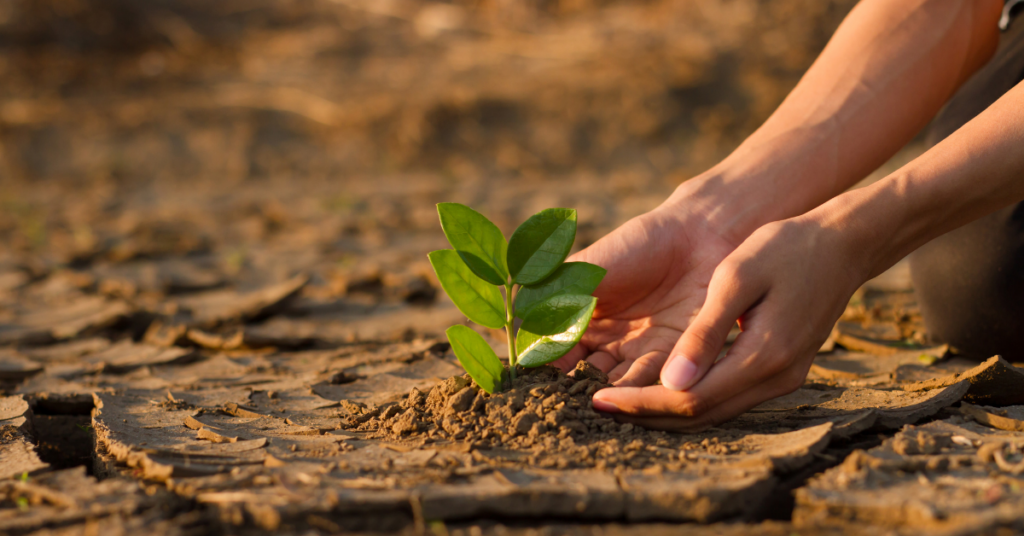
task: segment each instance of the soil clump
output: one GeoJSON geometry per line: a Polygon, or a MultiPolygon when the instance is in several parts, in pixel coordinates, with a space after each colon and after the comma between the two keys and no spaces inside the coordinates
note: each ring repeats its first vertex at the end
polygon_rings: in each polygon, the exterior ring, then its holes
{"type": "Polygon", "coordinates": [[[607,376],[593,365],[581,361],[570,376],[550,366],[528,369],[513,381],[510,389],[490,395],[473,383],[468,374],[447,379],[426,392],[413,388],[404,400],[387,406],[362,408],[363,412],[350,418],[343,426],[350,430],[370,432],[371,438],[414,443],[463,443],[472,449],[487,450],[496,455],[487,457],[496,465],[520,465],[524,463],[537,467],[561,468],[592,467],[600,469],[620,467],[638,469],[658,465],[670,470],[677,469],[686,461],[685,450],[730,451],[728,446],[704,440],[703,444],[687,441],[688,437],[649,430],[626,423],[621,423],[593,409],[592,396],[596,391],[610,386],[607,376]]]}

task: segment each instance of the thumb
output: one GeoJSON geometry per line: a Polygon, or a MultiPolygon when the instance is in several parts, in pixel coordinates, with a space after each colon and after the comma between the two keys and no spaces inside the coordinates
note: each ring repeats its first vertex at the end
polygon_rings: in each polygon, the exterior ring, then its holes
{"type": "Polygon", "coordinates": [[[731,270],[717,270],[708,288],[708,295],[700,311],[678,340],[661,371],[661,383],[667,388],[674,391],[686,390],[698,382],[712,366],[721,352],[731,328],[742,315],[759,300],[763,293],[759,285],[745,283],[731,270]]]}

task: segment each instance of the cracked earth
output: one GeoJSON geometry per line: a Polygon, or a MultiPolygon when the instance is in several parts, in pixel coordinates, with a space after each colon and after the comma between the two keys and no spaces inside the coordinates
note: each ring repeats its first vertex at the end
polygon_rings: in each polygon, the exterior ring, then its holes
{"type": "MultiPolygon", "coordinates": [[[[579,209],[579,248],[660,202],[679,181],[719,159],[772,110],[854,2],[777,0],[771,3],[581,2],[519,9],[462,3],[261,0],[247,6],[166,1],[149,4],[46,1],[0,5],[0,476],[0,534],[520,534],[837,534],[994,534],[1024,530],[1024,370],[998,357],[974,361],[930,341],[902,265],[858,290],[799,390],[699,434],[670,434],[619,423],[593,410],[589,397],[608,380],[599,370],[580,368],[572,378],[546,368],[523,375],[512,391],[487,396],[465,379],[443,336],[444,328],[465,320],[439,289],[424,254],[446,246],[432,205],[443,200],[466,203],[491,216],[504,231],[542,207],[569,206],[579,209]]],[[[480,330],[501,356],[503,334],[480,330]]]]}

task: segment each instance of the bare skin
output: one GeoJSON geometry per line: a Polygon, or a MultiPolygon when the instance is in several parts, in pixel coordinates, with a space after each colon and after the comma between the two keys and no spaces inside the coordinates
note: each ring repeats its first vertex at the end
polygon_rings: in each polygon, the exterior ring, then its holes
{"type": "Polygon", "coordinates": [[[608,275],[597,291],[599,308],[581,345],[557,363],[565,369],[584,358],[609,373],[616,386],[595,394],[595,409],[616,413],[621,420],[671,430],[699,429],[727,420],[766,400],[791,392],[801,385],[814,356],[857,287],[927,241],[965,223],[1024,198],[1024,184],[1018,184],[1024,160],[1024,88],[1016,88],[964,128],[898,172],[868,188],[842,193],[890,157],[930,120],[957,87],[990,58],[997,44],[1001,0],[864,0],[852,11],[813,66],[772,117],[721,164],[684,184],[660,207],[631,221],[572,258],[607,267],[608,275]],[[737,320],[743,331],[727,354],[719,360],[728,332],[737,320]]]}

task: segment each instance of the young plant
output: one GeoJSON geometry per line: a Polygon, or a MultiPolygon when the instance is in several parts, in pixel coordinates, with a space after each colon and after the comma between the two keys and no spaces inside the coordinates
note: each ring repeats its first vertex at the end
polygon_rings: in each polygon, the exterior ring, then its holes
{"type": "MultiPolygon", "coordinates": [[[[439,203],[437,207],[443,231],[454,249],[431,252],[428,257],[442,287],[461,312],[477,324],[496,329],[505,328],[509,358],[509,379],[514,381],[517,367],[536,367],[556,360],[574,347],[584,335],[598,300],[591,295],[607,272],[603,268],[584,262],[564,262],[574,241],[577,227],[576,210],[560,208],[548,209],[534,215],[519,226],[507,242],[498,227],[473,209],[457,203],[439,203]],[[515,318],[523,320],[517,334],[513,334],[515,318]]],[[[489,393],[502,390],[505,368],[488,343],[475,330],[463,325],[456,325],[445,331],[458,360],[480,387],[489,393]]]]}

